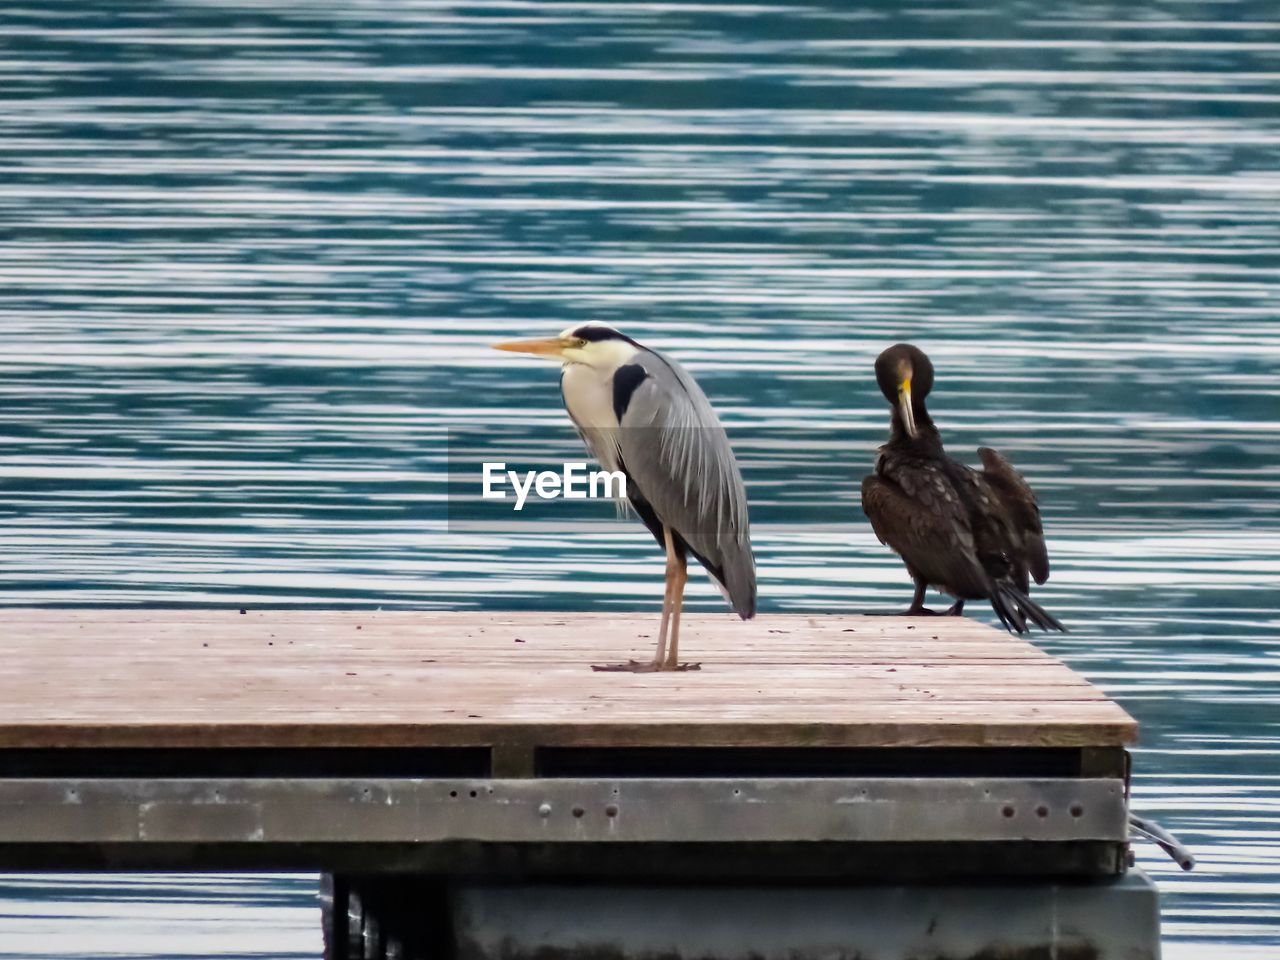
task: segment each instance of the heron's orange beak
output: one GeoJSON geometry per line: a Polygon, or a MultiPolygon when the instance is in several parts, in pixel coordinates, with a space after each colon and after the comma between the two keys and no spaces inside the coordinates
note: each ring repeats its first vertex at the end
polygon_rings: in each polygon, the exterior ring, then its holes
{"type": "Polygon", "coordinates": [[[553,338],[535,339],[497,343],[492,345],[494,349],[511,352],[525,353],[556,358],[560,357],[566,345],[562,339],[558,337],[553,338]]]}

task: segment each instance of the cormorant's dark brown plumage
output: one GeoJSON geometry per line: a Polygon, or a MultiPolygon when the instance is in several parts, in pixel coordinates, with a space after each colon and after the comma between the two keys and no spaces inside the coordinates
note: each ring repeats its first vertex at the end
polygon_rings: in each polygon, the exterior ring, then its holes
{"type": "Polygon", "coordinates": [[[922,603],[927,586],[957,598],[947,613],[960,614],[967,599],[988,599],[1004,627],[1024,633],[1029,622],[1043,629],[1066,629],[1027,595],[1031,578],[1039,585],[1049,577],[1049,565],[1036,498],[1023,477],[995,449],[979,448],[984,469],[979,472],[947,456],[924,402],[933,384],[933,367],[926,354],[910,344],[898,344],[884,351],[876,361],[877,382],[892,408],[890,440],[880,448],[874,472],[862,481],[862,506],[879,539],[901,556],[917,588],[908,614],[928,614],[922,603]]]}

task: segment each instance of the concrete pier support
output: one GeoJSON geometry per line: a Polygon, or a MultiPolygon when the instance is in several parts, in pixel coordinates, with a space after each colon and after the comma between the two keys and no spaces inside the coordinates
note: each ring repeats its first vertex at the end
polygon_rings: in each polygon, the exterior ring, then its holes
{"type": "Polygon", "coordinates": [[[337,880],[342,928],[330,943],[327,960],[738,960],[1160,960],[1158,898],[1154,884],[1139,871],[1114,879],[1067,883],[1047,881],[828,886],[646,886],[461,883],[447,888],[408,878],[371,878],[367,887],[337,880]]]}

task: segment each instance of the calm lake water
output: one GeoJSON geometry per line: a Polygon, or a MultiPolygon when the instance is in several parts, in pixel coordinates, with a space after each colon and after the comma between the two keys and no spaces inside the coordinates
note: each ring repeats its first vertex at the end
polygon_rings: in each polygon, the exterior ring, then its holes
{"type": "MultiPolygon", "coordinates": [[[[764,611],[851,611],[904,606],[911,590],[899,565],[874,539],[855,499],[887,421],[869,366],[884,345],[909,338],[931,352],[940,373],[932,407],[955,454],[994,444],[1021,466],[1041,493],[1056,571],[1039,596],[1073,631],[1039,640],[1117,697],[1142,723],[1134,802],[1187,840],[1201,860],[1190,876],[1146,846],[1140,861],[1162,883],[1167,957],[1248,959],[1280,956],[1280,24],[1274,3],[955,2],[911,9],[888,3],[330,2],[295,0],[11,4],[0,6],[0,604],[335,604],[455,608],[659,609],[661,559],[646,533],[593,504],[588,530],[568,529],[551,507],[480,534],[445,522],[449,442],[489,433],[537,462],[574,445],[551,368],[487,350],[488,342],[605,320],[687,362],[723,414],[750,488],[764,611]]],[[[316,957],[320,948],[314,877],[0,877],[0,957],[316,957]]],[[[717,609],[719,600],[699,574],[689,605],[717,609]]]]}

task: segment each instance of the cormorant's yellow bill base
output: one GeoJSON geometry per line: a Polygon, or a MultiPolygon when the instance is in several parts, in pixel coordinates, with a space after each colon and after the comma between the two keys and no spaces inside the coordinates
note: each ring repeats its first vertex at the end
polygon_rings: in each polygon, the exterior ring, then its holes
{"type": "Polygon", "coordinates": [[[555,358],[559,358],[567,345],[564,339],[559,337],[547,338],[503,342],[492,345],[494,349],[510,352],[524,353],[555,358]]]}
{"type": "Polygon", "coordinates": [[[911,384],[911,379],[908,375],[899,385],[898,394],[898,403],[904,426],[909,436],[914,439],[919,435],[915,422],[912,399],[911,384]]]}

